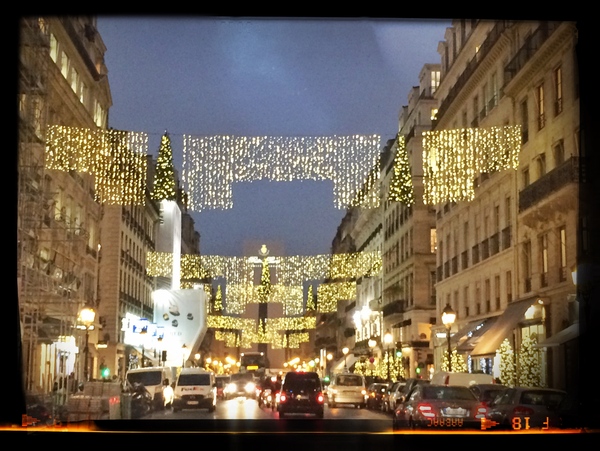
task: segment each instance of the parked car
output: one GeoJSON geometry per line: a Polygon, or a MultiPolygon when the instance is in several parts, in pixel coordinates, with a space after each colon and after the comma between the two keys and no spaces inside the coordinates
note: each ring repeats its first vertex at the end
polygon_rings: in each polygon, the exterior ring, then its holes
{"type": "Polygon", "coordinates": [[[395,430],[406,428],[423,428],[440,430],[481,428],[481,421],[486,418],[487,407],[477,399],[473,393],[465,386],[453,386],[426,384],[418,384],[410,392],[407,398],[396,407],[393,418],[393,426],[395,430]]]}
{"type": "Polygon", "coordinates": [[[367,389],[367,400],[366,405],[368,409],[375,410],[383,410],[383,401],[389,387],[389,383],[371,383],[367,389]]]}
{"type": "Polygon", "coordinates": [[[403,390],[406,385],[406,381],[396,381],[389,387],[384,397],[382,406],[384,411],[389,413],[393,412],[399,399],[403,392],[403,390]]]}
{"type": "Polygon", "coordinates": [[[367,388],[364,376],[354,373],[346,373],[340,373],[335,375],[328,389],[328,403],[329,407],[334,408],[341,404],[352,405],[357,408],[366,408],[367,400],[367,388]]]}
{"type": "Polygon", "coordinates": [[[284,376],[277,404],[277,409],[280,420],[291,414],[311,414],[319,418],[324,418],[324,404],[325,400],[320,379],[319,374],[315,372],[297,372],[293,371],[288,373],[284,376]]]}
{"type": "Polygon", "coordinates": [[[474,384],[469,386],[469,388],[475,395],[479,400],[488,405],[500,394],[509,387],[501,384],[474,384]]]}
{"type": "Polygon", "coordinates": [[[561,409],[564,405],[567,395],[566,391],[556,389],[535,387],[515,387],[506,389],[491,403],[488,415],[489,419],[498,423],[496,427],[516,430],[561,428],[561,409]]]}

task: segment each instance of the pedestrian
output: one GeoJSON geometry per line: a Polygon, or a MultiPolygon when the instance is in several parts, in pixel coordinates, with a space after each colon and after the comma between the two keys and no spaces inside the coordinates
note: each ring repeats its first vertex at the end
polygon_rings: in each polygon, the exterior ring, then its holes
{"type": "Polygon", "coordinates": [[[173,403],[174,393],[174,391],[172,387],[169,382],[169,379],[165,379],[163,382],[163,390],[164,408],[171,408],[173,403]]]}

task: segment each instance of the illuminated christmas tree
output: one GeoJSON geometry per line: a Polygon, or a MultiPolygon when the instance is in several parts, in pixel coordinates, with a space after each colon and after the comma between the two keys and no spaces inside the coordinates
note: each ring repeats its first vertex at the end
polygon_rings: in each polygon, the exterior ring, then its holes
{"type": "Polygon", "coordinates": [[[411,170],[406,149],[404,143],[404,136],[398,136],[397,141],[397,148],[394,163],[394,173],[390,183],[388,199],[392,201],[401,202],[408,206],[412,205],[414,202],[414,194],[413,190],[411,170]]]}
{"type": "MultiPolygon", "coordinates": [[[[453,349],[451,357],[451,366],[452,372],[468,372],[468,368],[465,360],[463,355],[458,353],[456,349],[453,349]]],[[[441,371],[448,371],[448,357],[446,352],[444,355],[441,365],[441,371]]]]}
{"type": "Polygon", "coordinates": [[[153,189],[152,198],[156,200],[175,200],[176,198],[175,173],[173,163],[173,154],[169,135],[166,132],[162,137],[157,160],[155,177],[153,189]]]}
{"type": "Polygon", "coordinates": [[[264,258],[262,264],[261,282],[258,290],[259,302],[268,302],[268,298],[272,291],[272,287],[270,277],[270,273],[269,264],[266,258],[264,258]]]}
{"type": "Polygon", "coordinates": [[[499,361],[500,377],[501,384],[512,387],[516,385],[516,372],[514,356],[514,352],[512,348],[508,339],[505,339],[500,346],[499,351],[500,363],[499,361]]]}
{"type": "Polygon", "coordinates": [[[214,300],[214,311],[218,313],[223,311],[222,292],[221,285],[218,285],[216,294],[214,300]]]}
{"type": "Polygon", "coordinates": [[[537,338],[534,336],[526,336],[522,338],[518,359],[518,386],[542,387],[540,357],[540,351],[534,347],[537,342],[537,338]]]}

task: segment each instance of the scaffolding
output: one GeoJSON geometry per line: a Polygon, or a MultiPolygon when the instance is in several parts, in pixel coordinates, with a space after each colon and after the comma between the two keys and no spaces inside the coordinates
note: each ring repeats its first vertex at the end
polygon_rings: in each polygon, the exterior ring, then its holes
{"type": "Polygon", "coordinates": [[[18,135],[17,264],[17,290],[20,314],[21,339],[23,352],[23,386],[27,392],[50,392],[58,380],[66,380],[75,366],[74,362],[77,356],[72,343],[81,296],[77,290],[82,283],[77,257],[86,247],[85,233],[79,225],[70,224],[58,207],[56,201],[57,193],[52,193],[44,167],[45,137],[50,100],[49,88],[50,41],[47,22],[43,18],[25,17],[20,22],[18,103],[19,114],[18,135]]]}

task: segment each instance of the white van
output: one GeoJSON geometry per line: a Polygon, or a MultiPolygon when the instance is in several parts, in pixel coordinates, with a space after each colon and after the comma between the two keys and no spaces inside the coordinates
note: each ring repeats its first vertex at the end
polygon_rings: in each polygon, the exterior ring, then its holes
{"type": "Polygon", "coordinates": [[[183,409],[191,409],[206,408],[210,412],[214,412],[216,408],[217,398],[217,387],[215,375],[212,371],[208,371],[201,368],[182,368],[176,382],[174,390],[173,411],[176,412],[183,409]]]}
{"type": "Polygon", "coordinates": [[[173,380],[172,375],[173,373],[171,368],[167,367],[147,367],[145,368],[138,368],[128,370],[126,377],[128,387],[131,388],[135,384],[143,384],[144,386],[152,396],[154,402],[153,409],[161,409],[164,407],[163,388],[163,380],[168,379],[170,384],[173,380]]]}
{"type": "Polygon", "coordinates": [[[454,372],[442,372],[434,373],[431,380],[431,384],[438,385],[459,385],[468,387],[475,384],[494,384],[495,382],[493,375],[482,373],[454,372]]]}

